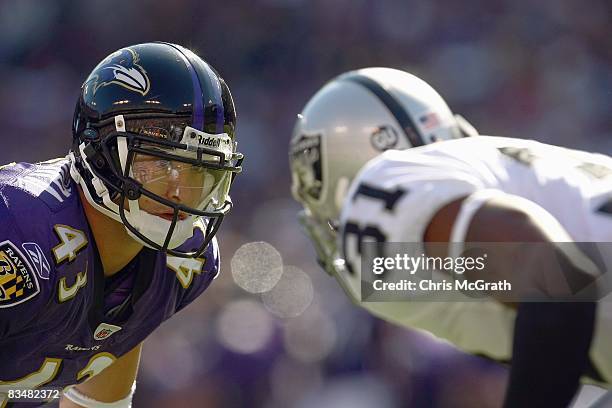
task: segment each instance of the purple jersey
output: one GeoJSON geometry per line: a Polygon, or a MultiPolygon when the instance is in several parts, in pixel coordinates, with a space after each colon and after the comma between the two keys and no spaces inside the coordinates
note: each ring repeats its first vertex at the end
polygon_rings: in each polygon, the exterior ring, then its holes
{"type": "MultiPolygon", "coordinates": [[[[139,344],[163,322],[192,301],[206,289],[219,271],[219,255],[216,239],[209,245],[202,259],[177,258],[145,248],[119,275],[116,283],[105,279],[95,244],[78,193],[78,187],[69,176],[69,164],[64,158],[39,164],[13,164],[0,168],[0,407],[17,407],[17,403],[7,403],[6,393],[9,389],[62,387],[81,382],[96,374],[139,344]]],[[[198,246],[203,237],[198,229],[185,245],[198,246]]]]}

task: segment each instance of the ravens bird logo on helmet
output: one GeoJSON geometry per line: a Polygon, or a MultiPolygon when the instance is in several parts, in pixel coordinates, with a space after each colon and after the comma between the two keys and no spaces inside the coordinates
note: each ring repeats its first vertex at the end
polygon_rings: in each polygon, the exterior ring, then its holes
{"type": "Polygon", "coordinates": [[[144,68],[138,64],[139,60],[139,56],[137,52],[129,48],[124,48],[113,53],[103,60],[97,68],[99,73],[91,78],[92,92],[95,95],[99,88],[112,84],[116,84],[128,89],[139,93],[144,96],[149,92],[150,86],[150,81],[144,68]]]}

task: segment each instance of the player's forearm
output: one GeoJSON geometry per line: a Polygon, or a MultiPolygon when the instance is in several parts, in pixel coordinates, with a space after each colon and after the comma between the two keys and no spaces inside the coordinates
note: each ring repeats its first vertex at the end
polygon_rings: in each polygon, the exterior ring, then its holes
{"type": "Polygon", "coordinates": [[[557,407],[562,408],[569,406],[579,386],[579,380],[588,366],[589,350],[594,331],[596,304],[587,302],[571,303],[549,303],[524,303],[519,306],[514,332],[512,362],[509,383],[504,404],[505,408],[533,406],[557,407]]]}
{"type": "Polygon", "coordinates": [[[75,403],[71,401],[65,397],[61,397],[63,398],[60,400],[59,408],[83,408],[83,406],[75,403]]]}
{"type": "MultiPolygon", "coordinates": [[[[83,395],[101,402],[113,402],[121,400],[129,396],[136,378],[138,369],[142,344],[141,343],[129,352],[117,359],[114,363],[97,375],[83,383],[79,384],[75,387],[78,392],[83,395]]],[[[66,408],[81,406],[63,397],[62,404],[66,401],[66,408]],[[67,404],[69,402],[74,405],[67,404]]],[[[60,406],[64,408],[64,404],[60,406]]]]}
{"type": "Polygon", "coordinates": [[[60,401],[60,408],[73,408],[77,407],[88,408],[100,408],[104,407],[113,408],[131,408],[133,396],[136,388],[136,383],[134,382],[130,392],[123,398],[109,402],[101,401],[95,398],[93,398],[85,394],[75,387],[71,387],[65,390],[60,401]]]}

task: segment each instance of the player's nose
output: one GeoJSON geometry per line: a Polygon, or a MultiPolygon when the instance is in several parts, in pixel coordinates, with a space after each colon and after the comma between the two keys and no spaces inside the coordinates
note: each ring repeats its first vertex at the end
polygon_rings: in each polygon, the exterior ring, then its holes
{"type": "Polygon", "coordinates": [[[169,174],[167,186],[166,191],[166,198],[167,198],[177,203],[181,202],[180,176],[178,169],[171,169],[169,174]]]}

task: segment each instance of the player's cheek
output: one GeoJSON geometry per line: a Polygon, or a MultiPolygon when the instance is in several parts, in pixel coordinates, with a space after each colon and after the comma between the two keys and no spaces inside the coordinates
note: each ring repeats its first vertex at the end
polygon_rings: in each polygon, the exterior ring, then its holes
{"type": "Polygon", "coordinates": [[[155,208],[160,206],[160,204],[154,202],[150,199],[144,196],[141,196],[138,201],[139,207],[144,210],[150,210],[155,209],[155,208]]]}
{"type": "MultiPolygon", "coordinates": [[[[156,181],[157,182],[151,182],[143,184],[143,188],[149,192],[162,197],[166,197],[167,192],[170,187],[168,183],[156,181]]],[[[150,202],[149,198],[143,197],[149,201],[150,202]]]]}

